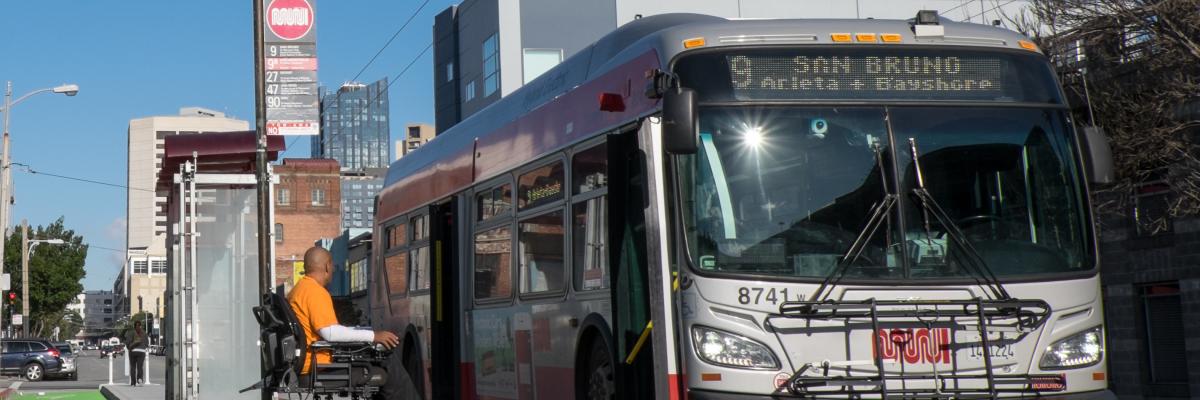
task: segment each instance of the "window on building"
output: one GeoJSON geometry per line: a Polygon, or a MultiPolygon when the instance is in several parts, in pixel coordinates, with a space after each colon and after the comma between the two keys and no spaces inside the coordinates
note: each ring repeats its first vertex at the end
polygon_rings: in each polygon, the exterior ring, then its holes
{"type": "Polygon", "coordinates": [[[522,70],[523,74],[524,83],[528,83],[552,68],[561,62],[563,54],[562,49],[524,49],[522,62],[523,66],[522,70]]]}
{"type": "Polygon", "coordinates": [[[316,206],[322,206],[326,204],[326,197],[324,189],[312,189],[311,194],[311,205],[316,206]]]}
{"type": "Polygon", "coordinates": [[[1140,185],[1134,188],[1132,216],[1137,236],[1150,236],[1173,232],[1173,225],[1169,213],[1171,192],[1169,184],[1163,181],[1159,181],[1140,185]]]}
{"type": "Polygon", "coordinates": [[[104,299],[102,304],[109,305],[113,303],[112,299],[104,299]]]}
{"type": "Polygon", "coordinates": [[[151,260],[151,273],[158,274],[165,274],[167,271],[166,260],[151,260]]]}
{"type": "Polygon", "coordinates": [[[283,224],[277,223],[273,226],[275,227],[274,232],[276,242],[284,242],[284,235],[283,224]]]}
{"type": "Polygon", "coordinates": [[[1184,316],[1178,283],[1161,283],[1142,287],[1143,308],[1145,320],[1144,324],[1147,349],[1146,353],[1150,381],[1158,384],[1181,383],[1186,384],[1188,380],[1187,355],[1182,349],[1186,348],[1183,320],[1184,316]]]}
{"type": "Polygon", "coordinates": [[[483,42],[482,50],[483,68],[484,96],[489,96],[498,89],[499,79],[498,34],[494,33],[483,42]]]}
{"type": "Polygon", "coordinates": [[[282,206],[286,206],[290,204],[290,190],[287,188],[279,188],[277,196],[277,204],[282,206]]]}
{"type": "Polygon", "coordinates": [[[148,262],[143,260],[144,261],[133,261],[133,273],[138,274],[144,274],[148,273],[148,262]]]}
{"type": "Polygon", "coordinates": [[[105,308],[103,312],[106,314],[110,314],[112,313],[112,309],[110,308],[105,308]]]}
{"type": "Polygon", "coordinates": [[[565,286],[565,274],[563,214],[561,210],[522,220],[519,225],[519,249],[520,287],[521,293],[553,292],[562,290],[565,286]]]}
{"type": "Polygon", "coordinates": [[[511,235],[509,226],[504,226],[478,233],[474,236],[474,294],[476,299],[481,300],[508,298],[511,294],[511,258],[511,235]]]}
{"type": "Polygon", "coordinates": [[[465,92],[464,93],[464,101],[469,101],[475,98],[475,83],[473,80],[467,82],[464,87],[465,92]]]}
{"type": "Polygon", "coordinates": [[[446,72],[445,78],[447,83],[448,82],[453,81],[454,77],[454,64],[455,63],[451,62],[446,64],[445,72],[446,72]]]}
{"type": "Polygon", "coordinates": [[[562,162],[555,162],[520,175],[518,182],[518,209],[523,210],[560,200],[564,197],[563,190],[564,173],[562,162]]]}

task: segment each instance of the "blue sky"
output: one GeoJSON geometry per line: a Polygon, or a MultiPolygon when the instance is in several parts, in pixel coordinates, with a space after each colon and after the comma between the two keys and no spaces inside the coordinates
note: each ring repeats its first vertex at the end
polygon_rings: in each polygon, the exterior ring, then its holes
{"type": "MultiPolygon", "coordinates": [[[[99,1],[31,0],[0,3],[0,82],[13,81],[15,96],[64,83],[76,83],[82,89],[77,97],[41,93],[14,107],[11,123],[13,162],[28,164],[36,170],[124,185],[126,178],[126,133],[129,119],[148,116],[177,114],[179,107],[199,106],[225,112],[237,118],[253,121],[253,46],[250,2],[229,0],[186,1],[140,0],[99,1]]],[[[16,202],[12,210],[15,223],[27,218],[31,225],[44,225],[63,215],[67,225],[96,247],[124,249],[125,190],[31,174],[13,168],[16,202]]],[[[321,84],[335,87],[352,78],[410,15],[420,7],[423,0],[397,1],[367,0],[324,0],[316,2],[321,84]]],[[[393,139],[401,138],[405,122],[433,122],[431,54],[425,54],[390,90],[393,139]]],[[[430,0],[419,15],[358,80],[371,81],[395,75],[431,42],[432,17],[457,1],[430,0]]],[[[84,284],[87,289],[110,289],[124,253],[94,248],[88,254],[84,284]]],[[[296,140],[285,156],[308,157],[308,139],[296,140]]]]}

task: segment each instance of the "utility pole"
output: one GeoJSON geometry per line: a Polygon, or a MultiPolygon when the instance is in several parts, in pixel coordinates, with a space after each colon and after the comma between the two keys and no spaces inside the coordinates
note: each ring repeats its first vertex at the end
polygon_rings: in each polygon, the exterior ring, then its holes
{"type": "Polygon", "coordinates": [[[265,78],[264,63],[264,24],[263,15],[264,9],[262,0],[252,0],[253,10],[255,96],[256,131],[257,143],[255,166],[257,182],[257,195],[259,292],[260,296],[270,292],[271,282],[270,276],[272,243],[272,234],[269,222],[271,217],[269,199],[270,182],[267,170],[268,165],[268,138],[266,130],[266,103],[264,89],[265,78]]]}
{"type": "Polygon", "coordinates": [[[22,336],[26,338],[28,334],[29,316],[29,276],[28,271],[29,267],[29,250],[28,227],[27,222],[24,218],[22,221],[22,246],[21,250],[22,262],[22,319],[22,336]]]}

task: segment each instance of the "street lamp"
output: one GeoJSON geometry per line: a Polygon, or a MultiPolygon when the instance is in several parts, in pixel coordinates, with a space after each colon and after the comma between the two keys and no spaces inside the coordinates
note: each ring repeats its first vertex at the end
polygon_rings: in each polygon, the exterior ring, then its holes
{"type": "MultiPolygon", "coordinates": [[[[13,100],[12,81],[7,81],[3,107],[0,111],[4,113],[3,124],[2,155],[0,155],[0,196],[0,249],[5,249],[4,245],[9,224],[9,211],[11,194],[9,188],[11,184],[10,161],[10,135],[9,131],[11,111],[13,107],[31,96],[42,93],[53,93],[64,94],[68,96],[75,96],[79,90],[78,84],[65,84],[55,87],[35,90],[13,100]]],[[[0,275],[4,274],[3,267],[3,257],[0,255],[0,275]]]]}
{"type": "Polygon", "coordinates": [[[23,243],[22,250],[22,316],[27,320],[22,323],[22,336],[28,336],[29,316],[30,311],[29,296],[29,260],[34,248],[39,244],[61,245],[65,243],[62,239],[28,239],[28,224],[23,219],[22,224],[22,237],[23,243]]]}

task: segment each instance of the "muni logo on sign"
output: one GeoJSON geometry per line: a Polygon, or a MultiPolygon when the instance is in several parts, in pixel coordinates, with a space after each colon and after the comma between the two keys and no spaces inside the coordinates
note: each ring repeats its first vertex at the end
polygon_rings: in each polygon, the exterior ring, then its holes
{"type": "Polygon", "coordinates": [[[874,355],[886,360],[893,360],[909,364],[925,364],[930,363],[949,364],[951,360],[950,345],[952,334],[950,328],[907,328],[905,329],[881,329],[877,331],[873,345],[874,355]]]}
{"type": "Polygon", "coordinates": [[[286,40],[294,40],[299,39],[307,35],[313,25],[313,10],[311,4],[306,0],[272,0],[266,9],[266,24],[270,31],[280,38],[286,40]]]}

